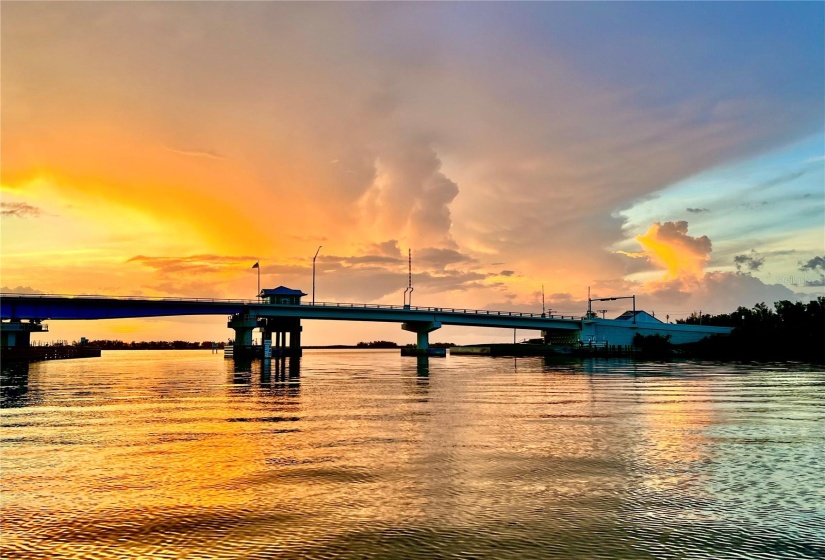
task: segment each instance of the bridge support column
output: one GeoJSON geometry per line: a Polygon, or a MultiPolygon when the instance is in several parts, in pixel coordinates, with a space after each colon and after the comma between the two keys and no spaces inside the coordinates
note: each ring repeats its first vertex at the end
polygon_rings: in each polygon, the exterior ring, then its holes
{"type": "Polygon", "coordinates": [[[13,319],[9,321],[3,321],[0,325],[0,344],[3,348],[18,347],[29,347],[31,342],[31,332],[42,332],[49,330],[37,320],[25,321],[25,322],[18,319],[13,319]]]}
{"type": "Polygon", "coordinates": [[[298,324],[293,326],[293,328],[290,332],[290,348],[289,353],[290,357],[299,357],[302,355],[301,342],[301,337],[302,327],[299,322],[298,324]]]}
{"type": "Polygon", "coordinates": [[[227,326],[235,331],[235,337],[232,355],[234,357],[252,357],[254,350],[252,343],[252,332],[257,326],[257,318],[253,316],[240,314],[235,314],[230,317],[227,326]]]}
{"type": "Polygon", "coordinates": [[[415,355],[426,356],[430,354],[429,341],[429,333],[440,328],[441,322],[431,321],[429,322],[414,322],[402,323],[402,329],[411,332],[415,332],[417,335],[417,342],[415,351],[415,355]]]}
{"type": "Polygon", "coordinates": [[[258,324],[263,334],[264,340],[271,340],[271,358],[278,358],[289,356],[294,358],[302,356],[301,343],[301,334],[302,328],[299,318],[292,318],[268,317],[258,319],[258,324]],[[289,344],[287,338],[287,334],[289,334],[289,344]]]}

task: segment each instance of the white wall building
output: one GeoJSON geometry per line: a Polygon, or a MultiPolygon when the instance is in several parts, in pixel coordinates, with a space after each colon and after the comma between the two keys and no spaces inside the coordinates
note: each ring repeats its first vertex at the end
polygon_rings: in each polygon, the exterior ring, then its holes
{"type": "Polygon", "coordinates": [[[634,336],[639,333],[645,336],[653,335],[670,336],[670,342],[676,345],[694,342],[715,334],[728,334],[732,331],[732,327],[722,327],[673,323],[665,323],[644,311],[637,310],[634,315],[634,311],[627,311],[615,319],[606,319],[592,318],[583,320],[580,341],[585,344],[592,343],[601,346],[627,346],[632,345],[634,336]]]}

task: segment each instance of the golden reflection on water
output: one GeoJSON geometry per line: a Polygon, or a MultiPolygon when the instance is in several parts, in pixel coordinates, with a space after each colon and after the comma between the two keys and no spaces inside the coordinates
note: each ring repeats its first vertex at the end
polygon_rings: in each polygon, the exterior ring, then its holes
{"type": "Polygon", "coordinates": [[[682,484],[694,484],[693,492],[700,492],[701,488],[688,473],[695,473],[694,465],[700,465],[710,459],[711,447],[706,439],[706,428],[715,422],[714,404],[711,392],[711,380],[699,377],[686,380],[676,377],[661,378],[645,378],[639,393],[640,411],[644,420],[642,430],[645,439],[636,448],[638,459],[647,463],[649,474],[644,481],[645,485],[659,491],[682,484]]]}
{"type": "MultiPolygon", "coordinates": [[[[747,527],[718,527],[733,511],[716,510],[726,494],[728,476],[750,477],[747,463],[727,458],[714,430],[738,424],[736,396],[747,395],[750,384],[721,382],[700,368],[611,362],[546,363],[539,359],[446,358],[422,364],[391,352],[307,352],[300,364],[236,363],[206,352],[149,352],[105,352],[102,358],[32,364],[25,373],[6,374],[2,415],[2,557],[7,558],[274,557],[430,558],[435,557],[543,558],[660,556],[663,538],[677,555],[716,558],[719,548],[744,536],[769,549],[778,538],[789,557],[805,557],[810,540],[825,539],[821,533],[799,533],[802,522],[789,512],[783,519],[797,534],[752,534],[747,527]],[[715,523],[712,531],[700,524],[709,518],[715,523]]],[[[813,488],[816,479],[803,464],[795,479],[813,488]]],[[[821,411],[821,403],[790,399],[790,406],[821,411]]],[[[806,511],[803,496],[784,496],[796,511],[806,511]]],[[[807,440],[800,456],[809,458],[818,442],[807,440]]],[[[799,383],[821,381],[815,372],[799,383]]]]}

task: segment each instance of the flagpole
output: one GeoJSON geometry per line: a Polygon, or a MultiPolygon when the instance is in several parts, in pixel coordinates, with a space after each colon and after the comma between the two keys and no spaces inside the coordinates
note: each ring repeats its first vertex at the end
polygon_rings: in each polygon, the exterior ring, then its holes
{"type": "Polygon", "coordinates": [[[261,294],[260,285],[260,262],[256,260],[256,263],[251,267],[257,269],[257,284],[258,290],[256,296],[256,298],[260,300],[260,292],[261,294]]]}
{"type": "Polygon", "coordinates": [[[322,247],[323,246],[319,246],[312,260],[312,305],[316,304],[315,303],[315,263],[319,252],[322,247]]]}

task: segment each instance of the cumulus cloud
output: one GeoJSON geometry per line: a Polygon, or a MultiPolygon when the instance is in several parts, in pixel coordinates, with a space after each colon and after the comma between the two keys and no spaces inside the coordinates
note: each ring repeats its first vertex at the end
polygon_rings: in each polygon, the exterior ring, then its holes
{"type": "Polygon", "coordinates": [[[463,254],[456,250],[430,247],[417,251],[413,254],[414,264],[423,264],[428,267],[443,268],[453,264],[476,262],[476,259],[467,255],[463,254]]]}
{"type": "MultiPolygon", "coordinates": [[[[569,293],[546,294],[544,305],[545,311],[554,315],[583,317],[587,309],[587,299],[577,298],[569,293]]],[[[525,301],[514,301],[516,294],[506,294],[505,301],[496,301],[485,305],[482,309],[493,311],[502,311],[532,313],[541,313],[542,309],[541,291],[536,291],[530,295],[529,299],[525,301]]]]}
{"type": "MultiPolygon", "coordinates": [[[[406,269],[400,268],[394,270],[380,267],[352,267],[324,271],[324,275],[319,282],[322,300],[331,301],[367,302],[379,300],[394,293],[400,296],[408,282],[406,269]]],[[[439,273],[427,271],[413,273],[413,279],[415,304],[424,305],[431,305],[434,301],[431,296],[447,292],[461,292],[479,288],[489,287],[485,281],[496,275],[490,273],[452,270],[439,273]],[[426,301],[422,301],[421,296],[429,296],[426,301]]]]}
{"type": "Polygon", "coordinates": [[[751,250],[750,254],[735,255],[734,259],[734,263],[737,271],[741,271],[744,269],[748,271],[757,271],[761,268],[765,261],[765,257],[759,257],[755,250],[751,250]]]}
{"type": "Polygon", "coordinates": [[[644,296],[641,300],[644,308],[692,311],[702,310],[706,313],[728,313],[740,306],[750,307],[759,302],[773,302],[783,300],[796,301],[800,297],[787,287],[777,284],[766,284],[759,279],[750,275],[730,272],[709,272],[701,279],[696,279],[690,283],[676,281],[661,285],[660,289],[644,296]]]}
{"type": "Polygon", "coordinates": [[[644,254],[653,265],[666,270],[665,280],[669,280],[687,277],[701,277],[704,273],[704,269],[712,249],[712,242],[707,236],[695,237],[688,235],[688,221],[679,221],[675,222],[656,222],[642,235],[635,237],[642,246],[644,254]]]}
{"type": "Polygon", "coordinates": [[[368,189],[360,198],[364,219],[372,220],[382,231],[404,236],[412,246],[422,247],[429,246],[455,248],[456,244],[450,231],[452,226],[450,205],[459,193],[458,185],[441,171],[442,164],[433,148],[425,141],[410,140],[398,142],[392,142],[383,148],[375,160],[376,174],[368,189]]]}
{"type": "Polygon", "coordinates": [[[370,245],[365,252],[368,254],[376,254],[391,257],[401,257],[402,253],[397,240],[392,239],[386,241],[370,245]]]}
{"type": "MultiPolygon", "coordinates": [[[[140,265],[151,272],[143,285],[144,289],[169,295],[191,295],[201,297],[239,297],[240,292],[250,296],[249,289],[255,285],[252,263],[259,261],[262,287],[283,285],[308,291],[312,270],[311,260],[280,262],[274,257],[260,257],[201,254],[188,256],[164,257],[140,255],[130,258],[126,262],[140,265]]],[[[407,256],[401,256],[395,240],[368,245],[364,254],[350,256],[334,255],[319,255],[316,268],[317,301],[374,302],[395,293],[401,294],[408,283],[407,256]]],[[[427,304],[434,304],[442,293],[497,289],[502,287],[493,280],[499,275],[498,271],[475,269],[465,265],[476,265],[475,259],[451,249],[426,248],[413,254],[413,281],[416,297],[429,296],[427,304]]]]}
{"type": "Polygon", "coordinates": [[[825,257],[821,256],[817,256],[803,263],[800,263],[799,270],[805,272],[803,271],[819,272],[819,278],[809,279],[805,281],[805,286],[810,287],[821,287],[825,286],[825,257]]]}
{"type": "MultiPolygon", "coordinates": [[[[745,254],[735,255],[733,260],[738,272],[706,272],[705,268],[712,250],[712,241],[706,236],[695,237],[688,234],[688,223],[684,221],[674,222],[654,223],[645,234],[636,237],[644,250],[639,253],[630,253],[629,256],[646,258],[652,264],[665,272],[662,278],[643,283],[626,282],[621,290],[638,294],[638,304],[646,309],[695,311],[701,309],[707,312],[720,313],[729,312],[740,306],[750,306],[762,301],[796,300],[799,296],[787,287],[779,284],[767,284],[748,273],[761,269],[766,258],[753,250],[745,254]]],[[[815,258],[809,263],[815,267],[821,264],[815,258]]]]}
{"type": "Polygon", "coordinates": [[[43,211],[39,208],[23,202],[0,202],[0,215],[8,217],[16,217],[20,218],[37,217],[41,216],[43,211]]]}
{"type": "Polygon", "coordinates": [[[818,270],[825,271],[825,257],[821,256],[817,256],[804,263],[800,263],[800,271],[804,271],[809,270],[814,271],[818,270]]]}

